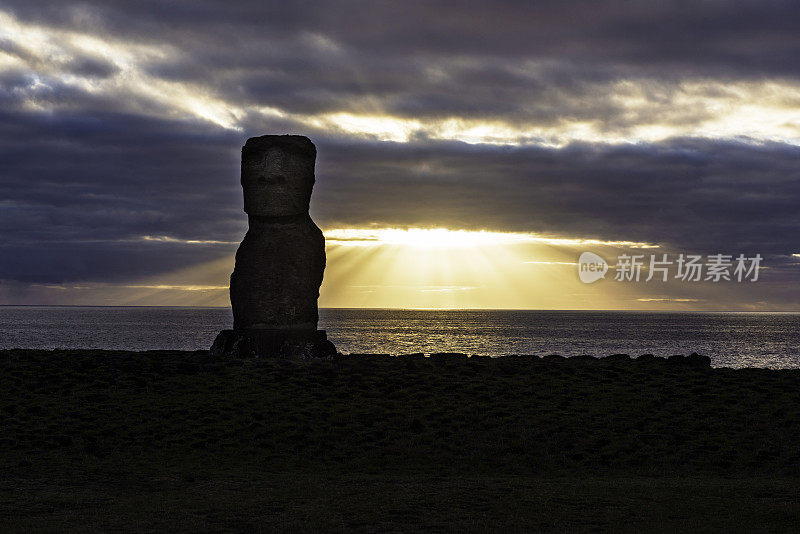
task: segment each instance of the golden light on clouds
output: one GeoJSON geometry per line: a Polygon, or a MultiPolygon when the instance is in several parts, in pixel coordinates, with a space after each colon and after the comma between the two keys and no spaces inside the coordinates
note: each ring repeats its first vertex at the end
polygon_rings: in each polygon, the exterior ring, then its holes
{"type": "Polygon", "coordinates": [[[48,80],[79,89],[91,95],[114,97],[121,106],[140,114],[161,117],[165,114],[181,118],[191,117],[209,121],[223,128],[240,129],[236,122],[241,116],[241,109],[210,94],[208,89],[195,84],[165,80],[148,73],[147,66],[154,62],[178,56],[179,52],[172,47],[161,44],[149,44],[135,43],[47,26],[24,23],[7,13],[0,11],[0,26],[3,30],[3,36],[24,53],[20,57],[0,50],[0,68],[28,68],[36,74],[28,89],[26,107],[31,110],[52,111],[73,106],[70,102],[61,103],[39,96],[40,90],[49,88],[48,80]],[[76,75],[69,70],[72,61],[87,57],[104,60],[116,68],[117,72],[105,78],[76,75]]]}
{"type": "Polygon", "coordinates": [[[176,238],[171,236],[161,235],[145,235],[140,237],[141,241],[152,242],[175,243],[194,245],[224,244],[237,244],[237,242],[230,241],[210,240],[206,240],[188,239],[190,240],[176,238]]]}
{"type": "Polygon", "coordinates": [[[632,241],[607,241],[603,240],[545,236],[531,233],[498,232],[482,230],[475,231],[443,228],[344,228],[325,230],[326,243],[355,246],[400,245],[415,248],[437,248],[442,249],[459,248],[492,247],[528,243],[569,246],[586,246],[593,245],[638,248],[658,248],[658,244],[632,241]]]}
{"type": "Polygon", "coordinates": [[[369,135],[382,141],[407,142],[415,133],[424,130],[424,123],[418,120],[401,118],[384,115],[361,115],[343,112],[322,114],[318,116],[298,115],[291,115],[290,117],[300,122],[327,131],[358,136],[369,135]]]}
{"type": "MultiPolygon", "coordinates": [[[[365,94],[339,104],[342,109],[308,114],[294,112],[266,103],[238,102],[217,89],[223,84],[159,78],[150,67],[165,61],[181,61],[182,51],[169,44],[133,42],[50,26],[23,22],[6,12],[0,11],[0,27],[12,49],[0,50],[0,72],[20,70],[29,72],[31,81],[25,92],[24,106],[30,111],[47,112],[75,106],[71,98],[60,101],[46,96],[53,83],[73,87],[89,95],[112,99],[124,110],[144,115],[208,121],[222,128],[241,131],[245,125],[279,118],[307,131],[404,143],[416,138],[502,145],[534,145],[561,147],[573,142],[612,144],[661,141],[672,137],[743,138],[800,145],[800,84],[790,79],[736,81],[694,77],[673,81],[645,78],[587,81],[585,91],[592,94],[591,105],[581,96],[556,91],[546,96],[554,102],[519,102],[520,110],[512,117],[454,117],[402,116],[384,111],[386,107],[376,95],[365,94]],[[72,73],[70,64],[85,57],[101,59],[118,70],[102,78],[72,73]],[[538,120],[536,106],[553,104],[564,111],[557,120],[546,115],[538,120]]],[[[546,78],[548,65],[524,60],[518,68],[533,80],[546,78]]]]}

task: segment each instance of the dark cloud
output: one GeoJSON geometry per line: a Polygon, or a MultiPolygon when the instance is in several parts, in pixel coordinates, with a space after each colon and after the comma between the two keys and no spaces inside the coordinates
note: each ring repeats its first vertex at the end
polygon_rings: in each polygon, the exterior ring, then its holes
{"type": "Polygon", "coordinates": [[[64,230],[75,229],[80,238],[87,228],[94,228],[94,237],[121,239],[154,232],[169,223],[180,236],[201,234],[212,240],[232,229],[220,227],[220,221],[208,217],[208,210],[221,210],[232,215],[241,199],[237,182],[240,136],[198,121],[161,120],[108,112],[43,114],[8,112],[0,114],[0,167],[0,195],[5,205],[0,217],[9,226],[2,229],[5,240],[21,241],[63,237],[64,230]]]}
{"type": "Polygon", "coordinates": [[[79,58],[71,61],[68,67],[68,71],[80,76],[91,78],[105,78],[109,77],[117,72],[118,68],[114,65],[108,62],[88,57],[90,58],[79,58]]]}
{"type": "MultiPolygon", "coordinates": [[[[13,0],[6,3],[21,20],[58,26],[138,43],[159,44],[176,52],[146,65],[149,72],[163,78],[202,84],[214,93],[239,103],[276,106],[295,113],[350,110],[373,106],[375,110],[408,116],[502,117],[507,120],[574,118],[619,119],[619,108],[598,93],[596,84],[625,79],[654,79],[673,91],[683,78],[710,78],[723,81],[798,78],[800,4],[792,0],[683,2],[578,1],[540,2],[415,1],[403,2],[229,2],[193,1],[151,2],[94,1],[53,5],[43,8],[30,2],[13,0]]],[[[647,95],[654,113],[667,113],[671,104],[654,94],[647,95]]],[[[690,120],[685,115],[672,120],[690,120]]]]}
{"type": "Polygon", "coordinates": [[[175,271],[193,265],[197,265],[234,255],[236,247],[219,245],[193,246],[169,243],[123,242],[74,242],[67,239],[61,242],[43,241],[36,246],[7,244],[0,245],[3,260],[0,264],[0,280],[29,283],[45,283],[56,284],[68,282],[123,282],[175,271]]]}
{"type": "Polygon", "coordinates": [[[328,180],[320,181],[318,195],[320,218],[334,224],[435,225],[479,229],[497,229],[605,239],[655,242],[709,253],[717,249],[788,254],[799,252],[800,215],[795,207],[800,203],[800,169],[797,165],[800,149],[776,143],[757,146],[740,143],[685,139],[656,144],[609,146],[574,144],[563,149],[494,147],[430,142],[389,145],[322,146],[320,150],[320,174],[328,180]]]}

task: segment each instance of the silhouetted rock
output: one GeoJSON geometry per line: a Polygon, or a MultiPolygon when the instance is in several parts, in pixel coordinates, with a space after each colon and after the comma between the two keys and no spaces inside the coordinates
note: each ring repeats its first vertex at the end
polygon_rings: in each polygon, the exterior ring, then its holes
{"type": "Polygon", "coordinates": [[[244,210],[248,215],[249,229],[237,251],[235,268],[230,280],[230,295],[234,319],[234,330],[221,332],[211,349],[214,354],[234,356],[276,356],[310,358],[332,358],[336,353],[335,348],[326,338],[325,332],[317,330],[318,315],[317,300],[325,266],[325,246],[323,234],[308,215],[309,204],[314,181],[315,146],[307,137],[293,135],[268,135],[249,139],[242,150],[241,180],[244,196],[244,210]]]}
{"type": "Polygon", "coordinates": [[[452,360],[463,360],[468,358],[468,355],[464,353],[452,353],[447,352],[443,353],[434,353],[430,354],[430,358],[433,360],[451,361],[452,360]]]}
{"type": "Polygon", "coordinates": [[[693,353],[685,358],[685,363],[699,367],[706,367],[710,368],[711,364],[711,360],[710,357],[701,355],[696,353],[693,353]]]}

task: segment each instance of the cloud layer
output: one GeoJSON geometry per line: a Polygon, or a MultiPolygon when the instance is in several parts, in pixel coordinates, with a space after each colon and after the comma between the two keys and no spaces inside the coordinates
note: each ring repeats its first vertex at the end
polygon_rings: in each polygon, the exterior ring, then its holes
{"type": "Polygon", "coordinates": [[[247,137],[270,132],[306,133],[318,144],[318,180],[311,210],[322,228],[425,226],[536,233],[554,236],[651,242],[679,252],[764,253],[787,285],[797,285],[800,224],[800,71],[798,67],[800,6],[794,1],[624,2],[290,2],[253,6],[253,2],[63,2],[46,7],[14,0],[0,4],[0,279],[15,283],[122,282],[229,256],[244,230],[238,175],[239,148],[247,137]]]}

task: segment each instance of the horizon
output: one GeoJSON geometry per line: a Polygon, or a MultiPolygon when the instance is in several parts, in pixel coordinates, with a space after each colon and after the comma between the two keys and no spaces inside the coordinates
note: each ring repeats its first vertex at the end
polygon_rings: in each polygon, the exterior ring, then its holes
{"type": "MultiPolygon", "coordinates": [[[[731,310],[686,310],[664,309],[574,309],[496,308],[395,308],[373,307],[319,307],[318,310],[352,310],[375,311],[452,311],[461,312],[508,311],[531,312],[572,312],[605,313],[687,314],[773,314],[800,315],[800,311],[731,310]]],[[[103,304],[0,304],[0,308],[5,307],[25,307],[64,308],[157,308],[196,309],[231,309],[231,306],[190,305],[131,305],[103,304]]]]}

